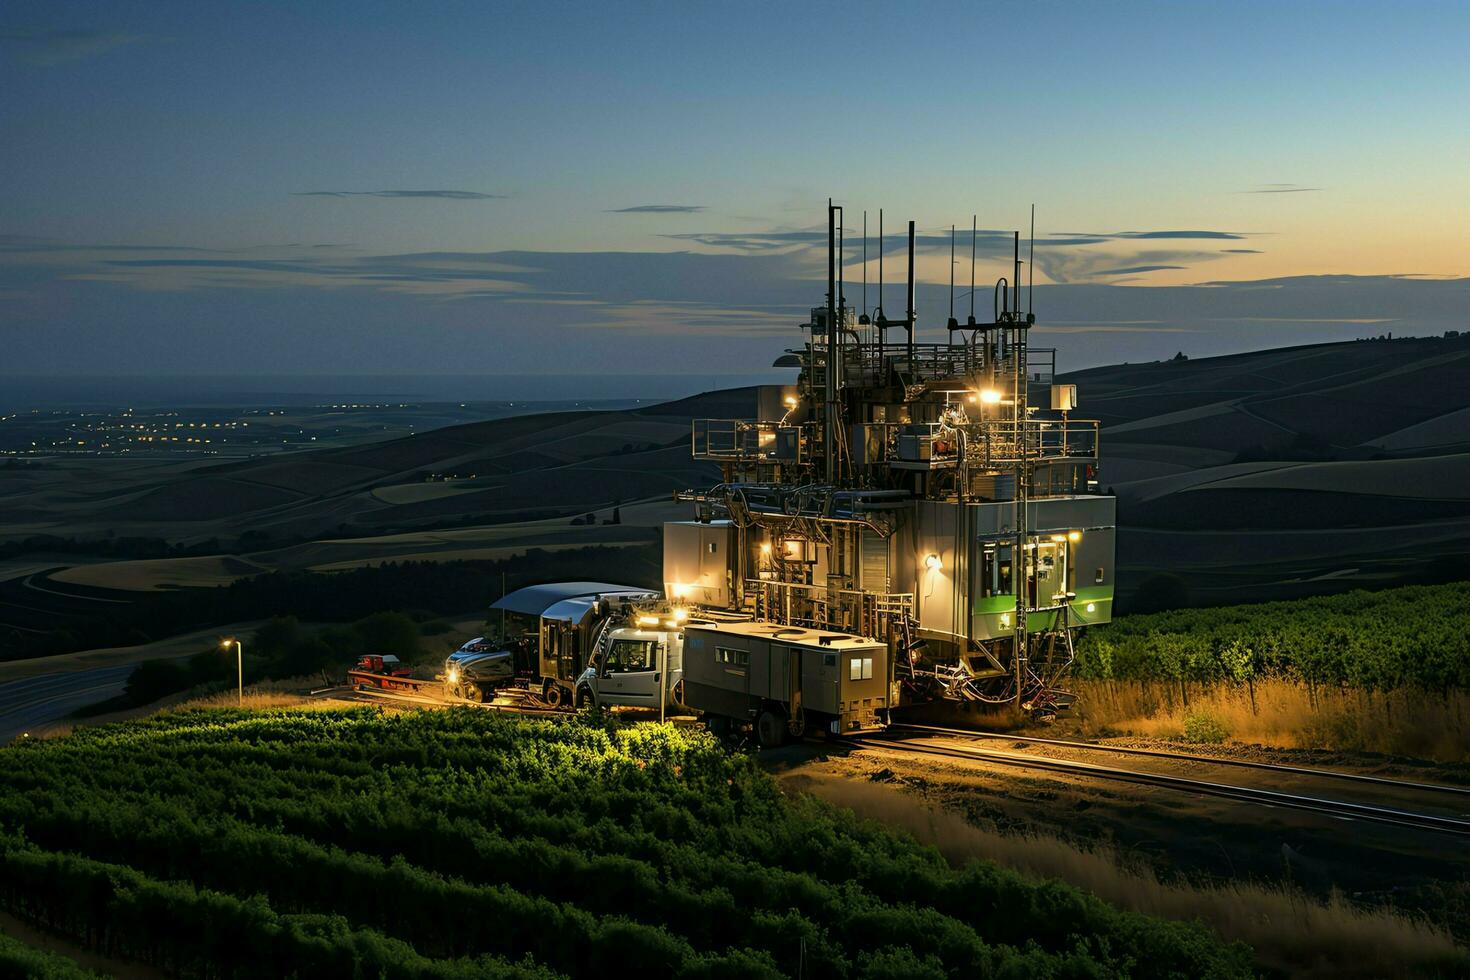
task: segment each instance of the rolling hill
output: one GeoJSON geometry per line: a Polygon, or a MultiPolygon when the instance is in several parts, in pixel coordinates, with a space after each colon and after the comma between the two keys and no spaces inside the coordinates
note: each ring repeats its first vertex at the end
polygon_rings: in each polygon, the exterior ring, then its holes
{"type": "MultiPolygon", "coordinates": [[[[1059,377],[1080,387],[1081,414],[1102,421],[1102,484],[1119,499],[1119,588],[1125,603],[1158,573],[1170,574],[1196,604],[1280,597],[1433,578],[1465,571],[1470,550],[1470,337],[1362,341],[1274,349],[1230,356],[1096,367],[1059,377]]],[[[635,410],[560,412],[457,425],[390,441],[219,463],[71,458],[0,473],[0,541],[42,533],[88,541],[141,535],[194,546],[193,556],[116,562],[57,560],[72,567],[52,575],[56,588],[156,590],[282,568],[333,570],[392,560],[496,559],[531,548],[650,545],[661,523],[686,513],[668,500],[674,490],[713,483],[716,468],[689,459],[690,419],[750,415],[752,389],[734,389],[635,410]]],[[[23,554],[13,566],[33,574],[37,565],[23,554]]]]}

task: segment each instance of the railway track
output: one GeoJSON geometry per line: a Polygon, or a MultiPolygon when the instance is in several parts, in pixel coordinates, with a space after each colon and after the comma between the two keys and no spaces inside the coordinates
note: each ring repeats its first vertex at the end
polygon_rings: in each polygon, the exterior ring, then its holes
{"type": "Polygon", "coordinates": [[[979,741],[989,740],[1026,743],[1060,748],[1145,757],[1269,771],[1315,778],[1323,778],[1390,787],[1397,789],[1454,794],[1470,797],[1470,786],[1429,783],[1334,770],[1296,766],[1151,749],[1108,745],[1090,742],[988,732],[912,724],[891,724],[886,731],[906,732],[967,738],[979,741]]]}
{"type": "MultiPolygon", "coordinates": [[[[983,742],[998,736],[955,729],[930,729],[925,726],[895,726],[886,734],[845,739],[852,747],[952,758],[1018,768],[1046,771],[1087,778],[1152,786],[1188,793],[1216,797],[1254,805],[1312,812],[1340,819],[1358,820],[1470,838],[1470,819],[1459,815],[1443,815],[1382,805],[1199,779],[1172,774],[1117,767],[1073,759],[1063,759],[985,748],[974,745],[944,745],[892,737],[893,730],[917,730],[926,735],[983,742]]],[[[1364,778],[1417,792],[1428,791],[1462,792],[1462,788],[1394,780],[1381,777],[1364,778]]],[[[1355,774],[1258,763],[1251,768],[1277,768],[1297,774],[1350,777],[1355,774]]],[[[1002,736],[1012,741],[1034,741],[1098,751],[1114,750],[1090,743],[1002,736]]],[[[1138,754],[1152,754],[1178,760],[1214,762],[1224,761],[1207,757],[1135,749],[1138,754]]]]}

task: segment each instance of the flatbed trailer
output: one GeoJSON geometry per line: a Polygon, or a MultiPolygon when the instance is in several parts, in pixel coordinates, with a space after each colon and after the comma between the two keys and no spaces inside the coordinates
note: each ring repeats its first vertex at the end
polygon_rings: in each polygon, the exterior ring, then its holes
{"type": "Polygon", "coordinates": [[[419,694],[438,698],[442,690],[442,682],[435,680],[426,680],[358,670],[348,670],[348,684],[356,689],[372,688],[380,690],[419,694]]]}

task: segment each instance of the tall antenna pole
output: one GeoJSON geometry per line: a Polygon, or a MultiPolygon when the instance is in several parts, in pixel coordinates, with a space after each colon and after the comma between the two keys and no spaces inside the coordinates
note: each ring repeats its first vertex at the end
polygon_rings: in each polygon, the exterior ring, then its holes
{"type": "Polygon", "coordinates": [[[877,307],[877,312],[881,320],[883,314],[884,294],[884,239],[883,208],[879,209],[879,241],[878,245],[879,251],[879,277],[877,307]]]}
{"type": "Polygon", "coordinates": [[[867,219],[867,211],[863,210],[863,267],[862,290],[862,313],[865,318],[868,312],[867,301],[867,263],[868,259],[867,248],[868,242],[867,219]]]}
{"type": "Polygon", "coordinates": [[[972,215],[972,237],[971,260],[970,299],[968,324],[975,325],[974,311],[976,280],[975,279],[977,225],[977,215],[972,215]]]}
{"type": "Polygon", "coordinates": [[[879,208],[879,241],[878,245],[879,273],[878,296],[876,310],[875,322],[878,340],[878,353],[880,360],[884,353],[886,334],[886,318],[883,307],[884,295],[884,213],[882,208],[879,208]]]}
{"type": "Polygon", "coordinates": [[[836,359],[835,355],[838,332],[836,322],[836,211],[829,198],[828,212],[829,238],[828,273],[828,304],[826,319],[826,343],[824,377],[825,384],[824,429],[824,468],[826,481],[829,485],[834,483],[834,449],[836,386],[836,359]]]}
{"type": "Polygon", "coordinates": [[[908,223],[908,276],[907,299],[907,350],[909,363],[911,371],[915,355],[914,335],[916,322],[915,303],[915,222],[911,219],[908,223]]]}
{"type": "Polygon", "coordinates": [[[836,207],[839,215],[837,232],[838,236],[837,249],[838,274],[837,279],[837,301],[839,310],[845,310],[845,211],[841,205],[836,207]]]}
{"type": "Polygon", "coordinates": [[[1034,272],[1035,268],[1034,259],[1035,231],[1035,203],[1031,207],[1031,222],[1028,252],[1028,315],[1034,314],[1034,272]]]}
{"type": "Polygon", "coordinates": [[[955,250],[955,227],[952,223],[951,232],[951,260],[949,272],[949,316],[950,320],[954,320],[954,272],[955,250]]]}
{"type": "Polygon", "coordinates": [[[1021,261],[1019,257],[1019,231],[1015,231],[1014,236],[1014,260],[1013,287],[1012,312],[1019,312],[1019,299],[1021,279],[1021,261]]]}

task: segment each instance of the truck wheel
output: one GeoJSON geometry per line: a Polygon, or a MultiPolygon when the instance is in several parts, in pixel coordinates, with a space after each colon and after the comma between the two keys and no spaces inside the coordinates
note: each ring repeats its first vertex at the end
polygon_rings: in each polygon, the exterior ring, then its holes
{"type": "Polygon", "coordinates": [[[545,692],[544,699],[549,707],[554,709],[564,707],[567,700],[566,692],[559,684],[549,684],[545,692]]]}
{"type": "Polygon", "coordinates": [[[760,746],[765,749],[778,747],[786,742],[787,726],[785,720],[776,713],[768,709],[761,712],[756,723],[756,734],[760,746]]]}
{"type": "Polygon", "coordinates": [[[575,703],[577,708],[581,710],[587,710],[596,707],[593,698],[589,690],[585,688],[580,688],[577,693],[575,703]]]}
{"type": "Polygon", "coordinates": [[[463,694],[466,700],[477,703],[483,702],[483,692],[477,684],[470,683],[465,685],[463,689],[463,694]]]}

